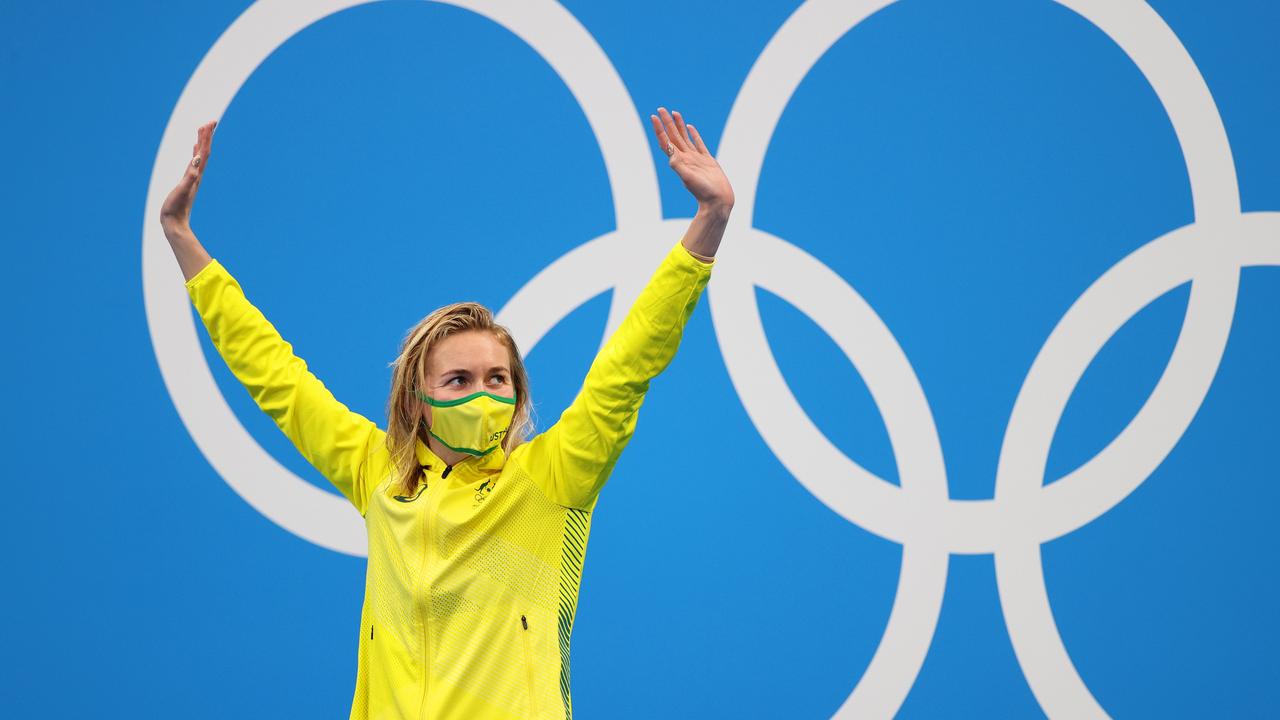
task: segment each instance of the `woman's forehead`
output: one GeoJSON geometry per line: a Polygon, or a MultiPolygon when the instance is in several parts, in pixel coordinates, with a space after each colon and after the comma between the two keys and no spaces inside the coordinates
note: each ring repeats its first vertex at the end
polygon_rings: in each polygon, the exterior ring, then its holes
{"type": "Polygon", "coordinates": [[[507,347],[491,332],[476,330],[452,334],[436,343],[432,349],[428,359],[428,372],[434,373],[447,372],[454,369],[463,369],[485,371],[497,367],[509,369],[510,359],[507,347]]]}

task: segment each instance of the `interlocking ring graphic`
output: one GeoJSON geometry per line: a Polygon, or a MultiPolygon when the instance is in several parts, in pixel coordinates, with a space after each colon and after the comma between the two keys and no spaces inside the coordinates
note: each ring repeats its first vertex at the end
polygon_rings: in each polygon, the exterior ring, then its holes
{"type": "MultiPolygon", "coordinates": [[[[935,632],[951,554],[994,554],[1000,601],[1019,665],[1044,712],[1053,717],[1106,717],[1073,665],[1051,616],[1039,546],[1087,524],[1121,501],[1148,477],[1182,437],[1212,384],[1229,335],[1241,267],[1280,264],[1280,212],[1242,213],[1228,138],[1206,84],[1185,48],[1156,12],[1139,0],[1057,0],[1106,33],[1142,71],[1166,109],[1187,162],[1196,221],[1153,240],[1116,264],[1085,290],[1052,331],[1031,367],[1012,408],[999,458],[994,499],[950,500],[940,441],[922,386],[892,333],[866,301],[836,273],[794,245],[750,226],[758,178],[775,126],[800,81],[838,39],[893,0],[808,0],[783,24],[752,67],[726,122],[718,157],[734,182],[739,202],[708,294],[716,334],[732,381],[761,437],[799,482],[831,509],[862,528],[903,545],[901,574],[888,624],[870,665],[836,715],[840,717],[891,717],[913,686],[935,632]],[[1049,446],[1069,398],[1091,361],[1120,327],[1152,301],[1186,282],[1192,283],[1186,316],[1172,355],[1156,387],[1129,424],[1096,456],[1055,483],[1044,484],[1049,446]],[[835,341],[867,384],[887,429],[902,485],[894,486],[861,467],[830,443],[792,396],[768,348],[753,288],[764,288],[807,314],[835,341]]],[[[191,128],[224,112],[241,86],[271,52],[306,27],[334,13],[372,0],[332,0],[311,3],[259,0],[231,25],[199,64],[170,117],[152,170],[143,231],[143,275],[146,312],[162,375],[185,426],[216,471],[252,506],[292,533],[340,553],[365,554],[364,527],[345,501],[298,478],[267,454],[240,424],[217,388],[199,343],[175,262],[154,219],[176,168],[185,163],[185,139],[191,128]]],[[[580,104],[600,146],[613,192],[618,229],[571,250],[532,278],[498,314],[527,351],[572,310],[606,290],[614,290],[605,336],[617,325],[671,239],[683,231],[688,219],[664,220],[647,135],[621,79],[599,45],[568,11],[550,0],[506,4],[497,0],[450,0],[499,24],[529,44],[554,68],[580,104]]]]}

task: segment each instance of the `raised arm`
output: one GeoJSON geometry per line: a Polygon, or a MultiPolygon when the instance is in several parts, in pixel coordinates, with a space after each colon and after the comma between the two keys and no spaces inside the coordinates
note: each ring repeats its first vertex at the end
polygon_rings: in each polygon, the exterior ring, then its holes
{"type": "Polygon", "coordinates": [[[257,403],[276,423],[305,457],[364,514],[371,488],[367,470],[369,456],[381,448],[386,435],[371,422],[337,401],[256,307],[249,302],[238,283],[221,264],[209,256],[190,228],[190,212],[210,153],[214,122],[200,128],[193,155],[181,181],[168,196],[161,210],[162,225],[184,275],[189,295],[221,357],[257,403]]]}
{"type": "Polygon", "coordinates": [[[650,382],[669,365],[678,347],[684,328],[710,276],[712,261],[722,238],[734,200],[729,182],[693,126],[686,126],[679,113],[670,114],[660,107],[658,116],[651,116],[656,137],[678,175],[699,203],[698,211],[680,244],[671,250],[631,308],[623,322],[597,355],[577,397],[555,425],[513,453],[512,460],[525,467],[553,501],[572,508],[590,509],[634,431],[638,412],[650,382]]]}

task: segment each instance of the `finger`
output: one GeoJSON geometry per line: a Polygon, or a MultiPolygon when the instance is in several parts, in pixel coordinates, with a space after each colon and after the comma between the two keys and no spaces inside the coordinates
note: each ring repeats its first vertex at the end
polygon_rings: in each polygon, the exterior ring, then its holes
{"type": "Polygon", "coordinates": [[[688,125],[687,128],[697,150],[701,153],[708,155],[710,154],[706,146],[695,127],[692,125],[688,125]]]}
{"type": "Polygon", "coordinates": [[[671,114],[664,108],[659,108],[659,114],[663,121],[664,128],[668,136],[669,140],[677,150],[686,151],[689,149],[689,145],[677,126],[671,114]]]}
{"type": "Polygon", "coordinates": [[[668,141],[664,130],[659,119],[656,115],[651,114],[650,118],[656,138],[661,145],[665,147],[665,145],[668,141]]]}
{"type": "Polygon", "coordinates": [[[669,112],[664,108],[659,107],[659,115],[670,142],[674,145],[677,150],[688,150],[688,145],[680,135],[669,112]]]}
{"type": "Polygon", "coordinates": [[[205,158],[208,158],[211,153],[212,137],[213,139],[217,124],[217,120],[207,123],[203,149],[204,150],[203,154],[205,158]]]}
{"type": "Polygon", "coordinates": [[[197,132],[197,140],[192,161],[190,167],[195,174],[197,183],[202,175],[204,169],[207,165],[211,149],[211,138],[216,121],[212,121],[200,127],[197,132]]]}
{"type": "Polygon", "coordinates": [[[207,160],[211,145],[212,127],[212,123],[206,123],[200,130],[200,153],[203,159],[207,160]]]}
{"type": "Polygon", "coordinates": [[[693,150],[694,144],[689,138],[686,124],[681,114],[677,111],[673,111],[672,115],[681,139],[685,141],[688,148],[693,150]]]}
{"type": "Polygon", "coordinates": [[[192,157],[188,164],[188,174],[197,173],[203,161],[202,154],[204,128],[202,125],[197,131],[197,137],[192,150],[192,157]]]}
{"type": "Polygon", "coordinates": [[[671,147],[671,142],[658,117],[651,114],[650,117],[659,146],[664,155],[672,155],[668,151],[668,147],[671,147]]]}

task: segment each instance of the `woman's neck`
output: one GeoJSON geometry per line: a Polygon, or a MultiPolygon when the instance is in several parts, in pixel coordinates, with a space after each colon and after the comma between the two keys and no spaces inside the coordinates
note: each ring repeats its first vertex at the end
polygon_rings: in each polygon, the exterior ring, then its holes
{"type": "Polygon", "coordinates": [[[472,457],[471,455],[451,450],[433,436],[427,434],[428,448],[448,466],[452,467],[472,457]]]}

